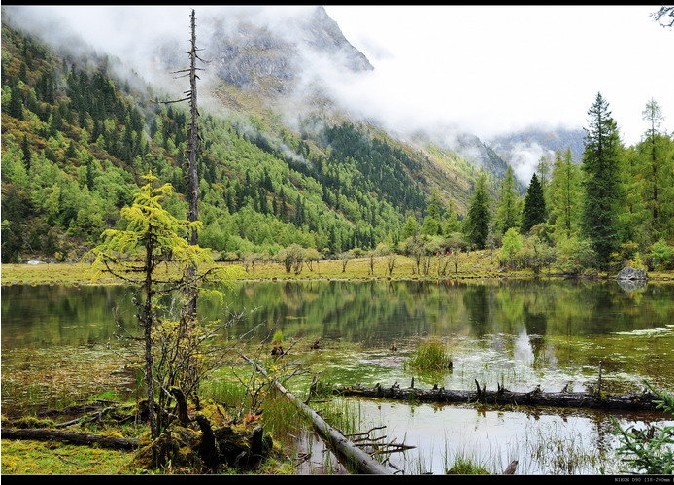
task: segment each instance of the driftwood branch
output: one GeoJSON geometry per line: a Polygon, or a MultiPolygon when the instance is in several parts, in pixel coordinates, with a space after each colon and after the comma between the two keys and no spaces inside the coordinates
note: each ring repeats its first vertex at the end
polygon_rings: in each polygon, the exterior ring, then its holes
{"type": "MultiPolygon", "coordinates": [[[[312,409],[292,394],[277,380],[273,379],[271,383],[306,415],[311,419],[317,431],[326,441],[345,464],[350,465],[359,473],[366,474],[392,474],[391,470],[374,459],[368,454],[356,446],[342,434],[330,426],[312,409]]],[[[256,370],[269,379],[266,370],[257,363],[243,354],[240,354],[242,358],[254,366],[256,370]]]]}
{"type": "Polygon", "coordinates": [[[457,390],[447,390],[435,387],[427,390],[415,388],[401,388],[397,386],[386,388],[378,384],[372,388],[358,385],[350,386],[333,386],[333,394],[344,396],[353,396],[422,401],[424,402],[460,403],[480,402],[490,404],[501,404],[539,406],[586,408],[610,410],[637,411],[660,411],[656,407],[657,396],[649,392],[641,394],[611,395],[600,396],[596,394],[583,392],[542,392],[539,386],[529,392],[512,392],[500,386],[497,391],[488,391],[476,381],[477,391],[457,390]]]}

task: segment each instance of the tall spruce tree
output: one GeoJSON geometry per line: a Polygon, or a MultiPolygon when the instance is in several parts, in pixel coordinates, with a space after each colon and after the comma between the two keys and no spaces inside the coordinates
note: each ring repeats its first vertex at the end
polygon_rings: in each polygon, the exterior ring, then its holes
{"type": "Polygon", "coordinates": [[[595,101],[588,112],[589,120],[589,128],[584,128],[586,132],[582,166],[585,176],[583,183],[585,194],[585,203],[582,221],[582,232],[590,240],[597,255],[598,266],[602,269],[607,269],[612,254],[620,245],[618,215],[623,200],[620,182],[620,167],[622,147],[617,125],[610,112],[608,102],[602,97],[601,93],[597,93],[595,101]]]}
{"type": "Polygon", "coordinates": [[[431,194],[428,204],[425,211],[425,216],[422,225],[422,233],[429,235],[438,235],[442,234],[442,208],[443,204],[437,191],[434,190],[431,194]]]}
{"type": "Polygon", "coordinates": [[[546,222],[546,213],[547,215],[544,193],[536,173],[533,173],[525,198],[524,204],[522,226],[521,225],[522,233],[526,233],[530,230],[532,226],[546,222]]]}
{"type": "Polygon", "coordinates": [[[482,172],[479,178],[468,209],[465,230],[466,235],[470,243],[474,245],[477,249],[485,249],[489,233],[489,227],[491,220],[490,197],[487,187],[487,177],[485,172],[482,172]]]}

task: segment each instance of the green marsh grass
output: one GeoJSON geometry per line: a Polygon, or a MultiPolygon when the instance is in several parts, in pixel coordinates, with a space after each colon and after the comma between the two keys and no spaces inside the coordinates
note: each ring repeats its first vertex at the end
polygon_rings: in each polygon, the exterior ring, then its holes
{"type": "Polygon", "coordinates": [[[262,421],[264,425],[264,429],[273,436],[275,440],[281,440],[286,445],[292,444],[297,437],[303,432],[309,432],[312,428],[312,424],[309,418],[305,416],[303,412],[283,394],[273,388],[263,402],[262,411],[262,421]]]}
{"type": "Polygon", "coordinates": [[[345,435],[354,433],[361,432],[364,425],[364,418],[360,404],[357,400],[347,400],[339,398],[335,398],[314,404],[313,407],[329,425],[336,429],[345,435]]]}
{"type": "Polygon", "coordinates": [[[489,475],[492,473],[484,466],[475,462],[470,458],[458,454],[454,459],[450,467],[446,468],[446,473],[449,474],[474,475],[489,475]]]}
{"type": "Polygon", "coordinates": [[[421,371],[445,371],[452,368],[453,364],[451,356],[446,350],[446,345],[439,339],[435,338],[431,338],[421,342],[416,349],[406,364],[410,368],[421,371]]]}
{"type": "MultiPolygon", "coordinates": [[[[398,254],[393,275],[388,276],[386,256],[375,258],[374,273],[370,274],[369,257],[363,257],[349,260],[345,272],[342,271],[342,262],[338,260],[322,260],[313,266],[313,272],[305,265],[300,274],[287,273],[281,263],[270,261],[258,262],[238,279],[247,281],[264,280],[397,280],[405,279],[432,280],[490,278],[526,278],[534,275],[530,269],[505,272],[499,272],[498,258],[490,256],[489,250],[460,253],[458,260],[458,271],[454,271],[453,259],[450,265],[451,270],[444,276],[437,276],[437,258],[432,258],[431,267],[428,275],[420,275],[416,272],[414,259],[398,254]]],[[[15,285],[24,284],[31,285],[54,284],[67,286],[92,284],[101,285],[110,285],[121,284],[113,276],[104,274],[94,274],[88,262],[63,262],[31,265],[27,264],[3,264],[1,285],[15,285]]],[[[670,271],[649,272],[649,280],[674,281],[674,272],[670,271]]],[[[244,261],[216,262],[215,267],[236,265],[244,267],[244,261]]],[[[545,271],[540,276],[564,276],[554,267],[545,271]]]]}

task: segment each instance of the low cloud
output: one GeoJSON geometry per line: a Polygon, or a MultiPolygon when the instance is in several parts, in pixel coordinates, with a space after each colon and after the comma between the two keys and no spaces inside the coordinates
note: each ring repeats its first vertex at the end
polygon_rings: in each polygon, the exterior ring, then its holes
{"type": "MultiPolygon", "coordinates": [[[[554,160],[554,152],[544,148],[536,143],[518,142],[508,149],[508,160],[513,169],[515,175],[518,179],[525,187],[529,185],[531,178],[536,171],[541,158],[545,157],[550,160],[554,160]]],[[[494,147],[495,151],[499,152],[499,147],[494,147]]]]}
{"type": "MultiPolygon", "coordinates": [[[[623,94],[617,82],[626,76],[612,76],[598,69],[581,70],[583,56],[577,55],[572,62],[555,57],[554,52],[579,52],[566,35],[563,42],[553,35],[557,27],[556,15],[574,14],[572,9],[510,8],[495,11],[496,7],[413,7],[387,10],[384,21],[381,8],[354,9],[361,27],[354,32],[344,31],[346,39],[366,54],[375,69],[355,72],[343,66],[353,62],[345,51],[336,50],[329,54],[311,47],[311,36],[317,32],[297,27],[309,18],[315,27],[316,6],[212,7],[196,6],[197,44],[204,59],[213,60],[220,46],[209,44],[214,33],[243,38],[248,24],[269,30],[274,36],[297,49],[300,68],[294,90],[282,104],[291,122],[304,112],[300,100],[317,88],[356,118],[375,121],[387,130],[407,136],[423,130],[443,139],[446,145],[461,133],[473,133],[483,140],[526,128],[545,119],[565,128],[580,128],[598,90],[607,98],[628,144],[639,138],[642,109],[652,96],[659,101],[666,119],[672,89],[662,90],[662,63],[651,64],[658,69],[645,89],[640,78],[631,80],[631,92],[643,91],[643,100],[623,94]],[[510,31],[509,42],[498,42],[501,24],[490,30],[500,15],[506,15],[506,25],[520,21],[523,14],[541,16],[530,22],[533,32],[510,31]],[[472,34],[458,43],[459,29],[472,26],[472,34]],[[388,36],[383,33],[367,26],[379,26],[384,22],[391,27],[388,36]],[[544,44],[550,51],[533,51],[544,44]],[[470,17],[471,12],[482,12],[482,16],[470,17]]],[[[170,73],[188,66],[190,6],[91,6],[83,7],[5,6],[3,12],[9,12],[23,27],[76,55],[90,48],[118,57],[124,69],[137,72],[143,79],[177,97],[187,86],[170,73]]],[[[520,179],[529,182],[534,160],[543,154],[539,146],[521,146],[511,161],[520,179]]],[[[213,63],[200,72],[200,108],[219,109],[218,101],[209,94],[217,81],[213,63]]],[[[578,43],[590,41],[597,32],[591,28],[596,15],[607,15],[605,9],[586,8],[584,17],[578,19],[578,43]]],[[[614,26],[601,26],[611,32],[630,25],[622,16],[614,26]]],[[[641,55],[642,62],[663,48],[656,43],[641,55]]],[[[657,25],[640,25],[636,28],[653,28],[653,39],[661,32],[657,25]]],[[[635,65],[630,71],[650,72],[635,65]]],[[[340,12],[334,6],[327,9],[329,14],[340,12]]]]}

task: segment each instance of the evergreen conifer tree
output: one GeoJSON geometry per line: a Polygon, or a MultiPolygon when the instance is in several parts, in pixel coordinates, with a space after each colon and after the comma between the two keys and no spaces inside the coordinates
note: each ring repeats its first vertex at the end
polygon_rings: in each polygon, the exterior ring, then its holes
{"type": "Polygon", "coordinates": [[[532,176],[525,198],[524,204],[522,225],[521,228],[523,233],[527,233],[533,225],[544,223],[546,220],[546,211],[545,200],[543,190],[535,172],[532,176]]]}
{"type": "Polygon", "coordinates": [[[491,221],[490,198],[487,188],[487,179],[486,175],[483,171],[478,180],[475,191],[473,194],[468,211],[465,230],[466,235],[470,243],[474,245],[477,249],[485,249],[489,232],[489,225],[491,221]]]}
{"type": "Polygon", "coordinates": [[[590,127],[586,128],[585,149],[583,154],[582,169],[586,176],[584,181],[585,201],[582,223],[583,234],[590,240],[597,255],[597,263],[601,269],[607,268],[611,255],[619,245],[618,213],[621,206],[622,197],[620,183],[620,167],[621,145],[617,124],[611,116],[608,103],[598,92],[595,101],[588,112],[590,127]]]}

